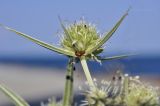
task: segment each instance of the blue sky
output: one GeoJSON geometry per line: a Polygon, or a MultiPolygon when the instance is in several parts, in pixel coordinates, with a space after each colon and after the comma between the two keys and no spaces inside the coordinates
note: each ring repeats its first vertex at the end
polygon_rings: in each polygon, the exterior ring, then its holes
{"type": "MultiPolygon", "coordinates": [[[[159,31],[160,25],[160,0],[98,0],[53,0],[0,0],[0,23],[1,23],[37,38],[55,45],[59,45],[59,37],[57,32],[62,31],[58,19],[58,15],[60,15],[62,19],[71,22],[78,20],[83,17],[88,21],[96,24],[99,31],[103,33],[110,30],[113,26],[125,12],[129,7],[132,7],[131,11],[112,38],[106,44],[106,53],[110,54],[113,53],[117,54],[120,53],[131,53],[150,54],[155,55],[160,53],[160,29],[159,31]]],[[[17,36],[17,35],[2,28],[0,28],[0,56],[5,55],[5,56],[24,55],[52,55],[57,56],[56,53],[53,53],[21,37],[17,36]]]]}

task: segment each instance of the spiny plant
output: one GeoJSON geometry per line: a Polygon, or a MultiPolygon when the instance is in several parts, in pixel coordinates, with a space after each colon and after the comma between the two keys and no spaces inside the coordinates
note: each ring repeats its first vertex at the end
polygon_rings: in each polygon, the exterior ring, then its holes
{"type": "Polygon", "coordinates": [[[85,100],[83,100],[81,106],[160,106],[160,95],[157,93],[160,92],[159,88],[154,87],[148,84],[146,84],[142,82],[139,80],[139,76],[132,77],[127,74],[123,74],[118,72],[113,78],[111,81],[108,81],[102,80],[100,83],[96,81],[94,82],[97,88],[98,89],[91,89],[89,85],[88,89],[80,89],[83,91],[83,95],[85,95],[85,100]]]}
{"type": "MultiPolygon", "coordinates": [[[[61,26],[63,30],[63,39],[61,39],[61,47],[57,47],[53,45],[47,43],[32,37],[31,36],[24,33],[18,31],[9,27],[2,25],[1,26],[6,29],[17,34],[18,35],[28,39],[29,40],[45,48],[58,53],[61,54],[65,55],[69,58],[69,62],[67,67],[66,80],[65,89],[63,99],[63,106],[71,106],[73,98],[73,78],[74,64],[80,62],[82,65],[85,75],[90,87],[95,90],[96,90],[94,83],[90,74],[86,60],[88,60],[92,59],[98,61],[100,61],[114,59],[126,57],[129,55],[123,55],[110,57],[102,58],[99,54],[103,52],[103,47],[104,43],[108,41],[109,39],[114,33],[128,14],[128,10],[120,19],[110,31],[101,37],[100,38],[100,34],[97,31],[96,27],[83,20],[81,20],[70,25],[66,26],[64,25],[63,21],[59,18],[61,26]]],[[[13,101],[16,100],[15,103],[17,106],[26,106],[26,103],[22,102],[14,93],[7,90],[8,89],[3,89],[3,86],[1,86],[1,90],[10,97],[13,101]],[[17,103],[21,103],[19,104],[17,105],[17,103]]]]}
{"type": "MultiPolygon", "coordinates": [[[[48,49],[61,54],[74,58],[79,59],[81,63],[84,70],[85,75],[87,80],[90,85],[90,86],[94,86],[92,79],[89,72],[88,67],[86,63],[86,59],[90,59],[94,58],[96,59],[103,60],[102,58],[97,55],[103,51],[102,45],[103,47],[103,44],[109,40],[109,39],[114,33],[120,25],[124,19],[128,14],[128,10],[120,19],[112,29],[106,34],[102,37],[100,37],[100,34],[99,34],[94,26],[90,24],[83,20],[80,21],[65,27],[63,23],[60,18],[60,22],[64,32],[62,41],[61,43],[62,47],[57,47],[53,45],[49,44],[34,38],[28,35],[21,32],[15,30],[6,26],[1,25],[1,26],[10,31],[14,32],[19,35],[24,37],[41,46],[48,49]]],[[[112,60],[114,58],[113,56],[112,60]]],[[[126,56],[121,56],[124,57],[126,56]]]]}

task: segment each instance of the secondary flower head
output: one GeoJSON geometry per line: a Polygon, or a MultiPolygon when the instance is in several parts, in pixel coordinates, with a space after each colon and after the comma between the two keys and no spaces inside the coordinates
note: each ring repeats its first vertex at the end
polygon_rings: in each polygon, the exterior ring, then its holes
{"type": "Polygon", "coordinates": [[[115,76],[114,76],[112,80],[113,81],[104,81],[104,80],[100,83],[101,82],[95,84],[97,87],[97,89],[92,89],[91,90],[90,85],[88,89],[81,89],[84,90],[85,100],[81,101],[83,102],[81,106],[160,106],[160,101],[159,88],[151,86],[151,85],[141,82],[137,76],[135,77],[131,77],[127,75],[129,74],[123,75],[124,74],[119,74],[115,76]]]}
{"type": "MultiPolygon", "coordinates": [[[[78,57],[82,56],[86,54],[86,50],[87,51],[95,46],[100,40],[100,35],[97,31],[96,27],[94,25],[90,24],[83,20],[79,20],[81,21],[76,22],[73,24],[69,25],[66,29],[66,32],[68,33],[64,33],[64,37],[61,43],[62,47],[63,47],[68,50],[73,51],[77,57],[78,57]]],[[[99,51],[100,49],[101,48],[101,52],[102,52],[102,48],[101,47],[99,49],[98,47],[99,51]]]]}

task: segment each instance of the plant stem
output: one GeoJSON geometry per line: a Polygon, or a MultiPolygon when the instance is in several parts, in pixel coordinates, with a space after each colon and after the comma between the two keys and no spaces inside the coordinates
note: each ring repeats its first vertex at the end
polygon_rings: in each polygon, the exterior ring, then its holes
{"type": "Polygon", "coordinates": [[[128,90],[129,84],[129,76],[127,74],[125,75],[124,76],[123,89],[123,94],[122,98],[125,99],[127,97],[129,89],[128,90]]]}
{"type": "Polygon", "coordinates": [[[63,98],[63,106],[72,106],[73,98],[73,73],[74,69],[73,58],[70,58],[67,68],[66,78],[65,87],[63,98]]]}
{"type": "Polygon", "coordinates": [[[129,84],[128,86],[129,80],[128,75],[125,75],[124,78],[124,90],[125,98],[128,94],[128,88],[129,84]]]}
{"type": "Polygon", "coordinates": [[[94,88],[95,86],[93,81],[89,70],[88,67],[86,60],[84,56],[83,55],[80,59],[84,72],[87,80],[89,84],[89,86],[90,86],[94,88]]]}

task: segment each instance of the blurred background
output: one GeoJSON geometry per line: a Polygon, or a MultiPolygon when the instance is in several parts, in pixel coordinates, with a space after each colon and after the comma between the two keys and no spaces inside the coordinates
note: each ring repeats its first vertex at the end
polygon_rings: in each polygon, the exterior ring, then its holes
{"type": "MultiPolygon", "coordinates": [[[[160,85],[160,39],[160,11],[160,0],[103,0],[99,1],[87,0],[82,0],[78,1],[72,0],[68,1],[62,0],[29,0],[25,1],[19,0],[0,0],[0,23],[30,35],[41,40],[60,47],[60,34],[62,31],[58,19],[59,15],[67,23],[71,23],[82,18],[96,25],[98,29],[102,34],[110,30],[130,6],[131,8],[129,14],[114,35],[105,45],[105,53],[101,54],[104,56],[111,56],[125,54],[138,54],[135,56],[131,56],[124,59],[108,61],[102,63],[102,65],[96,62],[89,62],[89,67],[93,76],[100,79],[104,79],[108,78],[107,76],[113,73],[117,70],[121,70],[125,73],[133,75],[140,75],[144,81],[150,82],[154,85],[160,85]]],[[[40,102],[47,100],[47,98],[58,95],[62,95],[65,77],[65,70],[68,60],[65,56],[59,55],[51,51],[45,49],[19,36],[0,27],[0,82],[11,88],[27,100],[34,106],[39,106],[40,102]]],[[[75,80],[76,84],[75,87],[77,92],[78,85],[83,83],[85,79],[83,72],[80,65],[76,65],[75,80]]],[[[7,98],[0,92],[0,106],[12,106],[7,98]]]]}

